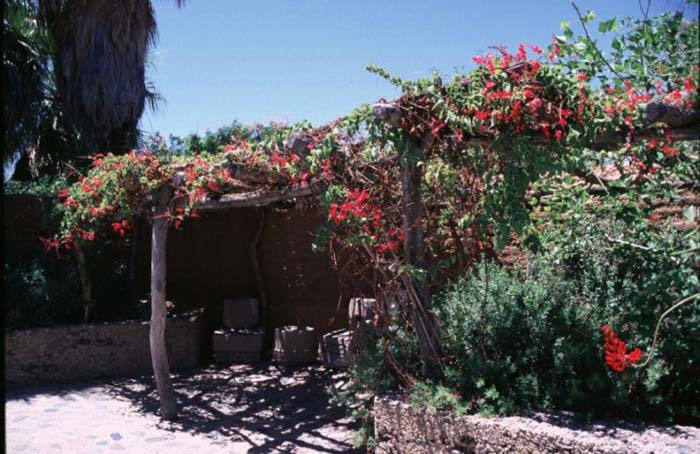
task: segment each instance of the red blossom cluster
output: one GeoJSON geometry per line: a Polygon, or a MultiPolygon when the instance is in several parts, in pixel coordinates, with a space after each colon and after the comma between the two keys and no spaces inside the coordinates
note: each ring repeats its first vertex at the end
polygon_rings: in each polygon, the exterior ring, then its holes
{"type": "Polygon", "coordinates": [[[112,225],[113,231],[119,233],[120,237],[124,237],[126,231],[131,229],[131,225],[129,224],[128,220],[124,219],[120,222],[116,222],[112,223],[112,225]]]}
{"type": "MultiPolygon", "coordinates": [[[[525,45],[520,44],[516,54],[509,53],[505,47],[499,47],[500,58],[490,54],[474,57],[476,63],[487,68],[492,76],[499,70],[505,71],[511,84],[506,90],[493,79],[487,79],[482,90],[483,102],[471,109],[465,108],[462,113],[466,115],[471,115],[480,121],[479,130],[481,134],[486,134],[488,129],[495,130],[511,130],[515,133],[529,131],[542,133],[546,137],[554,137],[557,141],[563,138],[566,126],[575,118],[579,122],[582,118],[583,110],[588,99],[585,93],[587,75],[583,73],[578,75],[580,86],[579,94],[582,101],[576,115],[559,100],[546,99],[543,94],[544,87],[535,79],[542,65],[538,57],[529,59],[525,45]]],[[[543,52],[538,46],[529,46],[535,54],[539,55],[543,52]]]]}
{"type": "Polygon", "coordinates": [[[640,360],[642,353],[638,347],[631,352],[627,354],[627,347],[625,342],[619,339],[613,330],[609,325],[604,325],[600,328],[603,333],[605,341],[605,360],[609,367],[615,371],[620,372],[630,365],[635,364],[640,360]]]}
{"type": "Polygon", "coordinates": [[[72,235],[64,238],[47,238],[39,237],[40,242],[41,242],[45,252],[49,252],[54,248],[57,254],[62,245],[66,250],[70,250],[73,242],[72,235]]]}
{"type": "Polygon", "coordinates": [[[387,251],[396,252],[404,237],[403,231],[399,229],[390,228],[387,232],[388,239],[385,243],[381,243],[376,246],[376,252],[380,254],[385,254],[387,251]]]}
{"type": "Polygon", "coordinates": [[[356,189],[351,191],[347,189],[345,202],[341,203],[332,203],[329,208],[328,218],[337,225],[344,221],[349,220],[352,215],[356,220],[365,219],[371,219],[374,226],[378,228],[381,223],[381,211],[376,207],[369,203],[370,194],[364,190],[356,189]]]}
{"type": "Polygon", "coordinates": [[[355,189],[346,191],[345,200],[341,203],[331,203],[328,214],[328,219],[338,225],[344,222],[348,221],[351,226],[356,228],[370,240],[378,254],[382,255],[388,252],[397,252],[404,237],[401,229],[389,228],[384,235],[382,228],[382,217],[381,210],[375,205],[370,202],[370,194],[365,190],[355,189]]]}

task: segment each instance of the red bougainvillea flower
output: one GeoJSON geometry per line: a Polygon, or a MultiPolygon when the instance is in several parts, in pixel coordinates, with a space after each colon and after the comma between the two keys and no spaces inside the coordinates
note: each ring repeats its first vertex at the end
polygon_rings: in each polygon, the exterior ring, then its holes
{"type": "Polygon", "coordinates": [[[601,327],[605,340],[605,359],[608,366],[617,372],[621,372],[628,366],[637,363],[643,354],[639,348],[634,349],[632,352],[628,353],[626,343],[617,337],[612,328],[608,325],[604,325],[601,327]]]}
{"type": "Polygon", "coordinates": [[[208,189],[212,191],[213,192],[220,192],[220,188],[219,187],[215,182],[211,181],[210,180],[207,184],[208,189]]]}
{"type": "Polygon", "coordinates": [[[112,223],[112,227],[114,231],[114,232],[118,232],[121,237],[125,237],[124,236],[127,230],[131,229],[131,224],[130,226],[129,222],[125,219],[120,222],[116,222],[112,223]]]}

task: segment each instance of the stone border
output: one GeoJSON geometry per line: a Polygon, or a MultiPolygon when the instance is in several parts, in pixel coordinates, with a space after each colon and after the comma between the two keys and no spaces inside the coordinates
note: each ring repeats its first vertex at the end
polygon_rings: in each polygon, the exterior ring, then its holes
{"type": "MultiPolygon", "coordinates": [[[[149,321],[132,320],[121,322],[92,323],[20,330],[5,333],[5,379],[7,384],[31,384],[56,383],[152,374],[149,343],[149,321]]],[[[172,369],[184,369],[196,367],[199,361],[202,324],[202,309],[190,313],[168,318],[166,332],[169,361],[172,369]]]]}
{"type": "Polygon", "coordinates": [[[667,453],[688,454],[700,451],[700,428],[684,426],[659,427],[607,421],[601,423],[585,424],[576,423],[570,415],[553,415],[537,414],[534,418],[512,417],[485,418],[477,415],[459,415],[448,412],[437,412],[431,409],[411,407],[397,395],[376,396],[374,403],[376,453],[400,453],[423,454],[446,453],[590,453],[667,453]]]}

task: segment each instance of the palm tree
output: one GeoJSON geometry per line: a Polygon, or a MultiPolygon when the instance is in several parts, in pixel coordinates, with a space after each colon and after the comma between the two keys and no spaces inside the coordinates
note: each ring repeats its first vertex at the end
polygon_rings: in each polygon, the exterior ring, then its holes
{"type": "Polygon", "coordinates": [[[128,150],[136,144],[138,120],[142,115],[149,92],[147,88],[145,75],[146,57],[156,35],[156,26],[152,4],[149,0],[125,0],[117,2],[106,0],[40,0],[40,9],[54,44],[53,55],[54,69],[58,92],[67,118],[80,131],[83,142],[92,148],[99,148],[117,152],[128,150]]]}
{"type": "Polygon", "coordinates": [[[75,132],[64,120],[60,106],[56,99],[55,86],[51,64],[50,41],[45,27],[39,22],[36,5],[30,0],[4,0],[2,92],[5,100],[3,104],[4,134],[3,160],[6,180],[14,173],[15,179],[26,180],[37,175],[40,169],[54,161],[56,157],[68,158],[81,152],[75,132]]]}

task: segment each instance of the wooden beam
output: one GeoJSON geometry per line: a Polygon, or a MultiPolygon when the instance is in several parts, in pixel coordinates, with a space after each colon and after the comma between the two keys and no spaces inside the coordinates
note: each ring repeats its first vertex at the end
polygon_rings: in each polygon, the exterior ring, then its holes
{"type": "Polygon", "coordinates": [[[197,210],[202,211],[211,211],[235,208],[252,207],[259,207],[278,202],[287,201],[319,194],[324,188],[323,184],[316,183],[311,185],[301,186],[295,186],[281,190],[269,190],[262,188],[243,193],[226,194],[218,199],[204,199],[197,204],[197,210]]]}
{"type": "Polygon", "coordinates": [[[684,127],[695,124],[696,133],[698,128],[697,124],[700,123],[700,110],[694,108],[678,106],[655,102],[647,104],[645,112],[646,120],[652,123],[657,122],[662,122],[674,128],[684,127]]]}
{"type": "Polygon", "coordinates": [[[170,375],[169,363],[167,354],[165,333],[167,318],[166,296],[167,278],[167,251],[168,219],[162,215],[169,210],[170,197],[173,190],[169,187],[165,187],[159,191],[155,205],[155,214],[152,227],[151,262],[151,315],[149,339],[152,364],[161,404],[161,417],[166,420],[173,420],[177,418],[177,404],[173,386],[170,375]]]}

